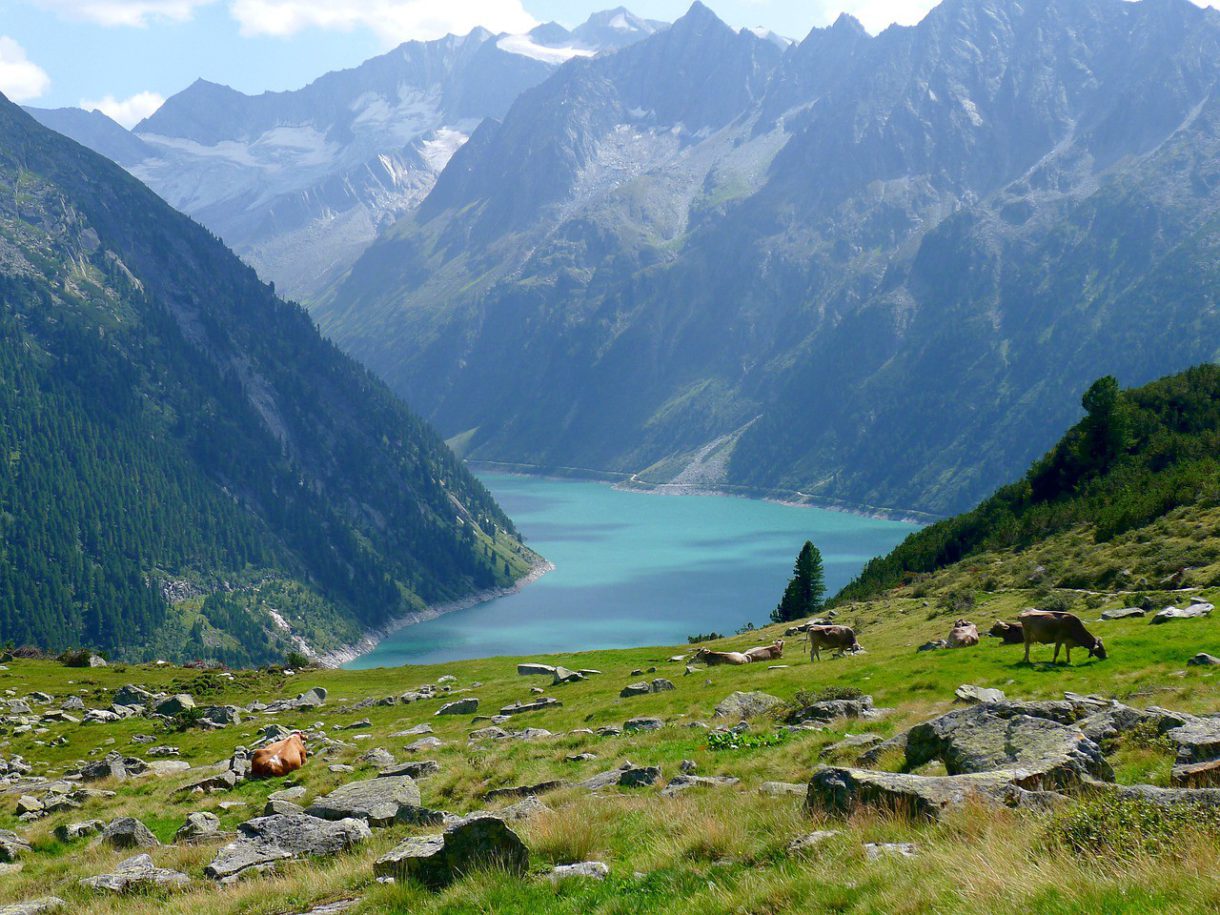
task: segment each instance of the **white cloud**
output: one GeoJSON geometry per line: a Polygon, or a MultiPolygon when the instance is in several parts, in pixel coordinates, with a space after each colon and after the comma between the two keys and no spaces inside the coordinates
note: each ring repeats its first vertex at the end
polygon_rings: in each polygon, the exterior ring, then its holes
{"type": "Polygon", "coordinates": [[[287,37],[309,27],[334,30],[371,29],[388,42],[395,43],[411,39],[433,39],[449,33],[465,34],[479,25],[495,32],[524,32],[538,23],[525,9],[519,0],[230,0],[230,12],[239,23],[243,34],[287,37]]]}
{"type": "Polygon", "coordinates": [[[164,104],[165,98],[156,92],[141,92],[121,100],[109,95],[99,100],[81,100],[80,107],[87,110],[98,110],[123,126],[129,129],[133,127],[145,118],[150,116],[164,104]]]}
{"type": "Polygon", "coordinates": [[[213,3],[217,0],[31,0],[35,5],[54,12],[66,18],[84,20],[106,26],[131,26],[142,27],[157,21],[187,21],[191,19],[196,8],[213,3]]]}
{"type": "Polygon", "coordinates": [[[44,94],[50,86],[50,78],[44,70],[29,60],[23,48],[12,38],[0,35],[0,91],[15,102],[23,102],[33,100],[44,94]]]}

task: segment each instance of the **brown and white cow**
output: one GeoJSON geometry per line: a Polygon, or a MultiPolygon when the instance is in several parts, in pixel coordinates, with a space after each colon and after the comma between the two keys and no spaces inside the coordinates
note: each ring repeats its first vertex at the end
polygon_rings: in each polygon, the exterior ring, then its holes
{"type": "Polygon", "coordinates": [[[772,645],[756,647],[748,649],[744,653],[750,662],[767,661],[778,660],[782,658],[784,646],[784,639],[777,639],[772,645]]]}
{"type": "Polygon", "coordinates": [[[251,758],[251,774],[255,777],[279,777],[300,769],[307,759],[306,738],[301,732],[295,732],[286,738],[268,745],[255,751],[251,758]]]}
{"type": "Polygon", "coordinates": [[[979,645],[979,636],[977,626],[970,621],[959,619],[954,624],[948,636],[947,641],[950,648],[972,647],[979,645]]]}
{"type": "Polygon", "coordinates": [[[1024,638],[1023,628],[1021,622],[1008,622],[996,620],[988,635],[1001,639],[1004,644],[1023,644],[1024,638]]]}
{"type": "Polygon", "coordinates": [[[1066,661],[1070,664],[1070,652],[1073,647],[1087,648],[1089,656],[1104,660],[1107,656],[1102,640],[1091,635],[1078,617],[1066,612],[1031,609],[1021,613],[1019,617],[1023,628],[1025,651],[1024,662],[1029,663],[1030,647],[1034,644],[1055,644],[1055,650],[1052,663],[1056,663],[1061,646],[1066,648],[1066,661]]]}
{"type": "Polygon", "coordinates": [[[840,655],[846,652],[854,652],[862,650],[854,631],[851,627],[839,625],[818,625],[809,627],[807,631],[810,644],[810,653],[811,661],[820,660],[820,651],[824,648],[832,650],[835,654],[840,655]]]}
{"type": "Polygon", "coordinates": [[[743,665],[751,662],[744,653],[731,651],[727,652],[715,651],[700,647],[695,653],[692,659],[693,662],[702,662],[708,666],[731,665],[743,665]]]}

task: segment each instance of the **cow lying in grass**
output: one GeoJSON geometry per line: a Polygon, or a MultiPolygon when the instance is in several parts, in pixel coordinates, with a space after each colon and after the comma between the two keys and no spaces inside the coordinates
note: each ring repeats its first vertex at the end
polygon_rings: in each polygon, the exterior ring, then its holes
{"type": "Polygon", "coordinates": [[[1089,656],[1104,660],[1107,656],[1102,640],[1091,635],[1078,617],[1065,612],[1031,609],[1022,612],[1019,617],[1023,628],[1025,650],[1024,663],[1030,663],[1030,649],[1033,644],[1055,644],[1055,650],[1052,663],[1056,663],[1061,646],[1066,648],[1066,662],[1070,664],[1070,652],[1074,646],[1087,649],[1089,656]]]}
{"type": "Polygon", "coordinates": [[[727,652],[715,651],[701,647],[695,653],[692,659],[693,662],[702,662],[708,666],[731,665],[742,665],[750,663],[750,659],[744,653],[731,651],[727,652]]]}
{"type": "Polygon", "coordinates": [[[955,623],[948,636],[947,641],[950,648],[972,647],[979,645],[979,636],[977,626],[969,621],[959,619],[955,623]]]}
{"type": "Polygon", "coordinates": [[[748,649],[744,653],[750,662],[767,661],[778,660],[782,658],[784,645],[784,639],[777,639],[771,646],[762,646],[748,649]]]}
{"type": "Polygon", "coordinates": [[[820,660],[820,651],[824,648],[829,649],[839,656],[847,652],[856,652],[862,650],[857,640],[856,634],[852,628],[840,625],[819,625],[811,626],[805,631],[809,640],[811,661],[820,660]]]}
{"type": "Polygon", "coordinates": [[[1001,639],[1003,644],[1020,644],[1024,642],[1023,625],[1019,622],[1008,622],[996,620],[988,635],[1001,639]]]}
{"type": "Polygon", "coordinates": [[[300,732],[295,732],[286,738],[268,745],[255,751],[251,759],[251,774],[255,777],[279,777],[300,769],[307,759],[306,740],[305,735],[300,732]]]}

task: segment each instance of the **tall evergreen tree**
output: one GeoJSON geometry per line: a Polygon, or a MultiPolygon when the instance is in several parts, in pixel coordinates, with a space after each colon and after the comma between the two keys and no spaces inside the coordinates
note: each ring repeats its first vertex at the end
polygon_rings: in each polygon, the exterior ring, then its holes
{"type": "Polygon", "coordinates": [[[826,592],[822,555],[812,542],[806,541],[795,563],[792,579],[787,586],[779,604],[771,613],[772,622],[786,622],[808,617],[821,610],[826,592]]]}

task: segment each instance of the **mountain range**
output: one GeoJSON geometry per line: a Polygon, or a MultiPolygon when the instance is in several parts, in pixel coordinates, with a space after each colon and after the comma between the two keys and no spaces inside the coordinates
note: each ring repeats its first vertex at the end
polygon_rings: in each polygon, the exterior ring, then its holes
{"type": "Polygon", "coordinates": [[[535,561],[491,496],[432,430],[364,369],[321,337],[304,309],[280,299],[209,232],[173,209],[117,165],[39,124],[0,95],[0,401],[0,543],[0,642],[54,649],[87,645],[126,659],[207,659],[245,665],[281,660],[289,650],[315,655],[359,640],[365,632],[425,607],[511,584],[535,561]]]}
{"type": "Polygon", "coordinates": [[[299,90],[248,95],[202,79],[169,98],[160,109],[129,132],[97,112],[63,109],[29,111],[46,125],[119,162],[178,209],[204,223],[284,294],[303,301],[312,300],[352,263],[383,226],[413,208],[429,191],[450,157],[484,118],[502,117],[519,93],[541,82],[565,61],[619,48],[662,29],[665,24],[641,19],[622,8],[597,14],[572,31],[550,22],[524,35],[495,35],[484,29],[431,41],[410,41],[351,70],[330,73],[299,90]]]}
{"type": "Polygon", "coordinates": [[[946,0],[917,25],[871,35],[847,15],[789,47],[728,27],[699,2],[671,27],[611,54],[571,61],[515,101],[503,119],[485,120],[450,161],[428,197],[382,235],[314,310],[324,331],[411,400],[469,458],[544,469],[609,472],[640,482],[798,495],[825,502],[950,514],[966,508],[1029,464],[1078,416],[1081,391],[1103,373],[1132,385],[1217,356],[1217,216],[1220,212],[1220,13],[1179,0],[946,0]]]}

